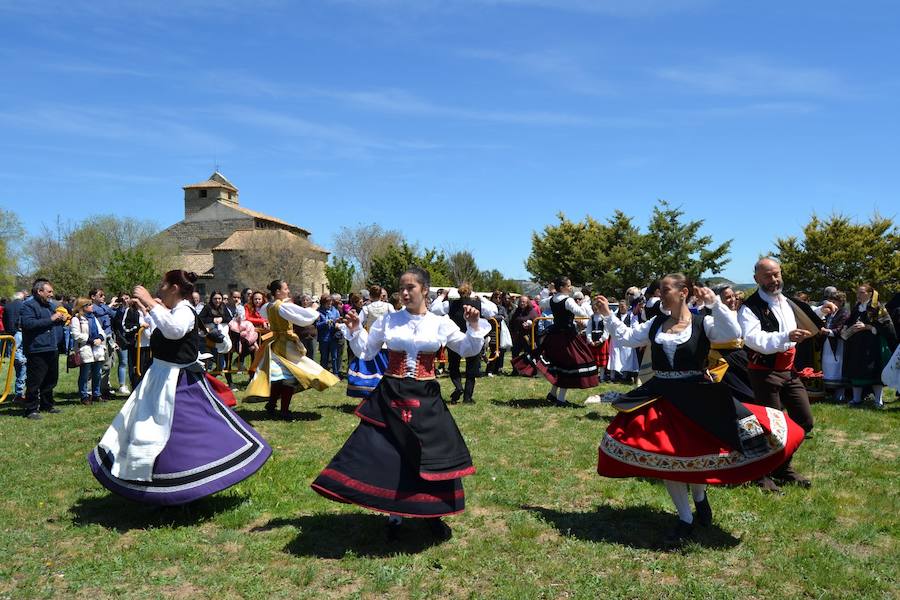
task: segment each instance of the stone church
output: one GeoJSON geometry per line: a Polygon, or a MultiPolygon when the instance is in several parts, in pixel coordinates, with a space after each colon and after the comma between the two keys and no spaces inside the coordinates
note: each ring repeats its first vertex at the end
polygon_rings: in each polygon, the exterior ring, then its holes
{"type": "Polygon", "coordinates": [[[329,252],[310,241],[310,231],[277,218],[240,206],[238,189],[220,172],[216,171],[205,181],[184,186],[184,219],[159,233],[160,242],[171,246],[174,255],[169,268],[181,268],[198,274],[197,288],[203,298],[216,289],[224,293],[247,287],[264,290],[270,281],[277,278],[287,280],[294,294],[303,292],[317,295],[328,292],[325,270],[329,252]]]}

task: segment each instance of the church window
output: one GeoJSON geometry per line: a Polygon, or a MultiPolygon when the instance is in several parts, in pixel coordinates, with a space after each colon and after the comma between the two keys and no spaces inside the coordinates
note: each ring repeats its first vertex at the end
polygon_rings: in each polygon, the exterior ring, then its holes
{"type": "Polygon", "coordinates": [[[202,198],[206,198],[207,196],[207,190],[203,189],[199,191],[199,197],[202,198]]]}

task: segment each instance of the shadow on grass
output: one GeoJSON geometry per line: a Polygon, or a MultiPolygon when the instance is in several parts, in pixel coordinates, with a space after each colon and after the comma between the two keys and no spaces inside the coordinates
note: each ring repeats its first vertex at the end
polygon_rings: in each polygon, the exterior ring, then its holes
{"type": "Polygon", "coordinates": [[[536,398],[515,398],[507,401],[491,400],[492,405],[508,408],[523,409],[532,409],[549,408],[557,409],[580,408],[580,405],[569,405],[562,407],[558,407],[550,403],[544,398],[534,399],[536,398]]]}
{"type": "Polygon", "coordinates": [[[283,527],[295,527],[300,533],[284,547],[284,551],[295,556],[307,556],[331,559],[341,559],[349,553],[362,557],[386,557],[399,554],[415,554],[440,543],[431,534],[423,519],[404,519],[398,539],[390,542],[386,536],[386,516],[367,514],[329,514],[325,513],[291,518],[279,518],[250,530],[254,532],[267,531],[283,527]]]}
{"type": "MultiPolygon", "coordinates": [[[[277,411],[274,416],[269,415],[265,409],[259,410],[249,410],[245,408],[238,408],[235,412],[246,421],[250,423],[257,421],[280,421],[284,420],[277,411]]],[[[322,415],[317,412],[291,411],[288,421],[316,421],[322,419],[322,415]]]]}
{"type": "MultiPolygon", "coordinates": [[[[676,524],[676,516],[672,513],[664,512],[648,506],[621,508],[598,506],[594,512],[562,512],[537,506],[522,506],[523,509],[534,513],[557,529],[562,535],[593,542],[602,542],[625,545],[633,548],[655,550],[666,550],[662,543],[663,539],[676,524]]],[[[736,547],[740,540],[714,524],[709,527],[694,527],[693,543],[705,548],[722,549],[736,547]]]]}
{"type": "Polygon", "coordinates": [[[188,504],[176,506],[154,506],[131,501],[113,494],[97,498],[81,498],[69,509],[73,522],[79,526],[94,524],[123,533],[135,529],[142,529],[158,527],[177,527],[192,526],[214,518],[217,514],[233,509],[241,504],[247,499],[247,495],[213,495],[188,504]]]}
{"type": "Polygon", "coordinates": [[[584,415],[576,417],[576,419],[589,420],[594,421],[598,421],[611,422],[614,416],[608,415],[603,415],[595,411],[592,411],[584,415]]]}
{"type": "Polygon", "coordinates": [[[344,403],[339,405],[321,405],[314,407],[317,409],[325,409],[338,411],[347,414],[354,414],[358,404],[348,403],[344,403]]]}

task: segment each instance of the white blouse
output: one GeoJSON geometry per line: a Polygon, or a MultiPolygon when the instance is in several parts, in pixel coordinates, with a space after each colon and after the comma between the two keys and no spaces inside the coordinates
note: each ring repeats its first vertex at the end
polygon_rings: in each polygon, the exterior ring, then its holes
{"type": "MultiPolygon", "coordinates": [[[[712,315],[705,316],[703,320],[704,331],[711,342],[728,342],[741,336],[741,330],[737,320],[736,313],[732,311],[717,298],[715,302],[705,306],[712,310],[712,315]]],[[[630,328],[617,318],[615,314],[604,318],[607,327],[616,342],[629,347],[641,347],[650,344],[649,333],[653,323],[657,318],[668,319],[668,316],[658,316],[643,323],[637,324],[630,328]]],[[[666,333],[660,328],[654,340],[661,345],[671,365],[678,345],[683,343],[690,339],[692,327],[688,327],[677,333],[666,333]]]]}
{"type": "MultiPolygon", "coordinates": [[[[552,301],[557,302],[565,298],[565,308],[577,317],[590,317],[593,311],[590,303],[583,305],[579,305],[575,299],[565,294],[557,293],[552,297],[552,301]]],[[[550,308],[551,298],[545,298],[540,301],[540,304],[542,311],[546,311],[550,308]]]]}
{"type": "Polygon", "coordinates": [[[149,317],[155,329],[159,329],[164,337],[171,340],[177,340],[183,338],[196,327],[196,315],[188,300],[181,300],[170,310],[162,304],[156,304],[149,313],[149,317]]]}
{"type": "Polygon", "coordinates": [[[436,353],[444,345],[464,357],[474,356],[481,352],[485,337],[491,330],[486,320],[479,319],[477,327],[468,326],[466,333],[461,332],[458,326],[447,317],[440,317],[430,312],[420,315],[414,315],[405,309],[382,316],[376,320],[368,332],[360,326],[352,333],[344,324],[340,326],[354,353],[362,360],[372,360],[382,348],[383,343],[389,350],[407,353],[407,375],[414,377],[418,353],[436,353]]]}
{"type": "MultiPolygon", "coordinates": [[[[292,302],[285,302],[283,301],[279,309],[279,316],[293,324],[303,326],[307,326],[314,323],[320,315],[319,311],[311,308],[302,307],[292,302]]],[[[270,302],[260,307],[259,312],[260,316],[268,321],[268,312],[270,308],[274,303],[270,302]]]]}

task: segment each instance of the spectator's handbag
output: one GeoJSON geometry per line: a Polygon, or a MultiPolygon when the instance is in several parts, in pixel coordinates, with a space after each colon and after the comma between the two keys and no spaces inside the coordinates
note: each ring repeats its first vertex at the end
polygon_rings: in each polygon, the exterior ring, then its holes
{"type": "Polygon", "coordinates": [[[67,370],[72,369],[79,368],[83,362],[79,349],[73,346],[74,338],[70,338],[70,346],[67,353],[66,364],[67,370]]]}

